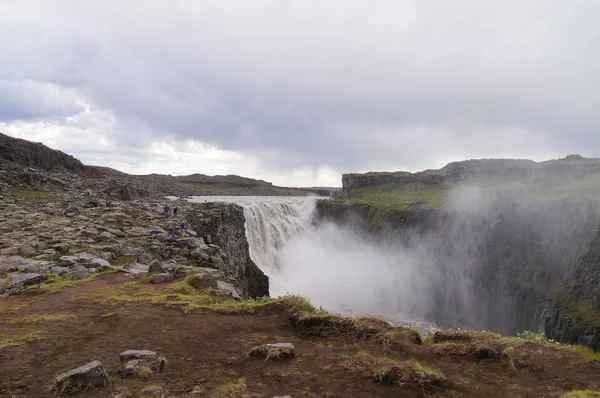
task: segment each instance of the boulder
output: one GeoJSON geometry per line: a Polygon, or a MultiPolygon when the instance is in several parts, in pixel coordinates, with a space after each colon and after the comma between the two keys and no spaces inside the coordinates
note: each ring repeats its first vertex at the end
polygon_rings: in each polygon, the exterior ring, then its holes
{"type": "Polygon", "coordinates": [[[99,235],[99,230],[95,228],[85,228],[80,234],[81,236],[86,237],[94,237],[99,235]]]}
{"type": "Polygon", "coordinates": [[[165,360],[157,356],[156,352],[145,350],[129,350],[120,354],[120,360],[123,366],[121,373],[122,378],[139,375],[139,368],[147,368],[153,371],[158,371],[163,369],[165,364],[165,360]]]}
{"type": "Polygon", "coordinates": [[[153,283],[158,284],[162,283],[166,283],[174,280],[175,278],[176,277],[172,274],[168,273],[163,273],[159,274],[156,274],[154,278],[153,283]]]}
{"type": "Polygon", "coordinates": [[[188,279],[188,284],[194,288],[200,290],[212,288],[210,289],[218,289],[218,284],[217,280],[214,275],[206,274],[199,274],[193,275],[188,279]]]}
{"type": "Polygon", "coordinates": [[[80,215],[79,209],[76,207],[72,207],[67,209],[66,209],[63,214],[67,217],[73,217],[79,215],[80,215]]]}
{"type": "Polygon", "coordinates": [[[73,266],[77,264],[79,260],[79,257],[75,256],[63,256],[59,258],[58,262],[58,266],[65,267],[69,267],[73,266]]]}
{"type": "Polygon", "coordinates": [[[77,392],[81,392],[93,387],[104,387],[112,383],[109,376],[102,365],[99,361],[94,361],[88,364],[72,370],[57,377],[55,381],[54,390],[59,393],[77,392]]]}
{"type": "Polygon", "coordinates": [[[289,358],[295,358],[295,346],[291,343],[276,343],[274,344],[265,344],[261,346],[254,347],[248,354],[249,358],[254,358],[268,360],[279,360],[289,358]]]}
{"type": "Polygon", "coordinates": [[[0,252],[1,255],[15,255],[19,253],[19,248],[17,247],[8,247],[10,248],[1,249],[0,252]]]}
{"type": "Polygon", "coordinates": [[[147,264],[149,265],[154,261],[152,256],[150,254],[146,253],[147,254],[144,254],[137,259],[137,263],[138,262],[142,264],[147,264]]]}
{"type": "Polygon", "coordinates": [[[239,293],[233,284],[229,283],[219,280],[217,280],[217,286],[216,293],[217,295],[226,296],[230,296],[237,299],[241,299],[241,297],[239,293]]]}
{"type": "Polygon", "coordinates": [[[149,273],[160,274],[165,273],[165,270],[163,269],[158,261],[155,260],[151,262],[148,267],[148,271],[149,273]]]}
{"type": "Polygon", "coordinates": [[[136,359],[140,359],[146,357],[156,357],[157,353],[153,351],[147,350],[126,350],[120,354],[120,362],[123,364],[131,360],[136,359]]]}
{"type": "Polygon", "coordinates": [[[11,274],[11,281],[10,281],[12,285],[18,285],[27,286],[44,282],[47,278],[47,276],[42,274],[32,273],[24,273],[20,274],[11,274]]]}
{"type": "Polygon", "coordinates": [[[77,265],[70,271],[65,274],[64,277],[65,278],[69,280],[79,280],[84,279],[90,277],[93,273],[94,272],[81,265],[77,265]]]}
{"type": "Polygon", "coordinates": [[[70,249],[70,247],[68,244],[64,243],[60,243],[52,246],[52,247],[56,252],[63,253],[68,253],[70,249]]]}

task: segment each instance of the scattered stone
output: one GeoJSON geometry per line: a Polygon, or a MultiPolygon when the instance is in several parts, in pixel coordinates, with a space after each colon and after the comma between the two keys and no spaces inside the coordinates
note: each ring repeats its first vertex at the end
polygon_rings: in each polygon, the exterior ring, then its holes
{"type": "Polygon", "coordinates": [[[163,269],[158,261],[154,260],[149,264],[148,271],[150,273],[158,274],[162,274],[165,273],[165,270],[163,269]]]}
{"type": "Polygon", "coordinates": [[[163,273],[159,274],[155,274],[155,276],[153,282],[154,284],[167,283],[172,281],[176,278],[173,274],[169,273],[163,273]]]}
{"type": "Polygon", "coordinates": [[[13,231],[13,229],[5,227],[0,227],[0,234],[12,233],[13,231]]]}
{"type": "Polygon", "coordinates": [[[10,247],[8,248],[2,249],[0,250],[0,254],[5,255],[15,255],[19,253],[19,248],[17,247],[10,247]]]}
{"type": "Polygon", "coordinates": [[[295,346],[291,343],[277,343],[275,344],[266,344],[261,346],[253,347],[248,354],[249,358],[254,358],[268,360],[279,360],[287,358],[295,358],[295,346]]]}
{"type": "Polygon", "coordinates": [[[92,271],[81,265],[78,265],[75,267],[70,271],[65,274],[64,273],[64,278],[68,279],[69,280],[79,280],[84,279],[90,277],[93,273],[92,271]]]}
{"type": "Polygon", "coordinates": [[[80,215],[78,208],[74,207],[72,207],[65,210],[64,213],[65,216],[70,218],[75,216],[80,215]]]}
{"type": "Polygon", "coordinates": [[[121,362],[124,366],[121,372],[121,377],[126,378],[130,376],[136,376],[142,378],[148,378],[152,372],[163,370],[165,364],[165,360],[156,356],[156,353],[152,351],[140,350],[138,351],[134,350],[130,350],[122,353],[120,357],[121,362]]]}
{"type": "Polygon", "coordinates": [[[157,353],[153,351],[147,350],[129,350],[122,352],[120,355],[120,360],[122,364],[135,359],[141,359],[147,357],[156,357],[157,353]]]}
{"type": "Polygon", "coordinates": [[[84,391],[92,387],[104,387],[112,383],[109,376],[102,365],[99,361],[94,361],[88,364],[72,370],[57,377],[55,382],[54,389],[57,393],[76,392],[84,391]]]}
{"type": "Polygon", "coordinates": [[[34,273],[23,273],[21,274],[15,274],[11,275],[11,279],[10,283],[13,285],[17,285],[28,286],[35,284],[41,283],[47,279],[46,275],[34,273]]]}
{"type": "Polygon", "coordinates": [[[56,252],[63,253],[68,253],[70,249],[70,247],[68,244],[64,243],[61,243],[57,244],[52,246],[52,247],[56,252]]]}

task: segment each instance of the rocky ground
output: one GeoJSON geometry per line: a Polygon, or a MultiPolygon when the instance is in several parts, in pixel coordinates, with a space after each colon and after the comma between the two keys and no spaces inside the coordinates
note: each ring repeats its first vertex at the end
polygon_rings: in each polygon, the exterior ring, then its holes
{"type": "Polygon", "coordinates": [[[339,317],[319,311],[298,297],[260,298],[268,287],[247,256],[247,242],[242,239],[240,209],[233,205],[170,203],[179,207],[178,218],[163,213],[164,202],[150,200],[116,201],[108,208],[91,193],[57,194],[23,191],[4,197],[0,205],[0,285],[4,291],[0,298],[0,398],[48,397],[56,395],[88,397],[272,397],[276,396],[349,397],[390,396],[415,397],[564,397],[571,390],[600,389],[600,356],[580,347],[559,346],[532,336],[522,339],[509,339],[488,333],[442,332],[425,339],[414,330],[392,327],[380,319],[339,317]],[[169,221],[184,221],[194,226],[186,231],[186,236],[171,238],[165,230],[169,221]],[[218,244],[206,244],[196,236],[210,233],[218,244]]]}

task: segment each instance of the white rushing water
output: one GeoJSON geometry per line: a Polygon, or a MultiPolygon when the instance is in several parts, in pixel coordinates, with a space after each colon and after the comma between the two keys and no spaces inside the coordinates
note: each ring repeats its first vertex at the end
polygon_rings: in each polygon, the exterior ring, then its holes
{"type": "Polygon", "coordinates": [[[393,250],[376,247],[351,231],[329,223],[316,228],[310,224],[317,199],[308,197],[195,197],[189,201],[199,202],[212,201],[237,203],[243,207],[246,220],[246,233],[249,244],[251,258],[269,278],[271,296],[276,297],[287,294],[295,294],[309,298],[314,305],[323,307],[329,311],[352,315],[379,315],[403,324],[430,329],[434,326],[421,321],[426,303],[420,298],[428,281],[422,277],[422,265],[417,262],[416,255],[401,250],[393,250]]]}

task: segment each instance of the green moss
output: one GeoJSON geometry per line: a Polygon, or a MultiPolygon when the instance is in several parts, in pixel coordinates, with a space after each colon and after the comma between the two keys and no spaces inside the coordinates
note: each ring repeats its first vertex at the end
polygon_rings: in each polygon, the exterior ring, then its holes
{"type": "Polygon", "coordinates": [[[18,189],[14,191],[14,195],[17,197],[22,198],[30,198],[28,199],[37,198],[46,198],[52,196],[56,196],[56,194],[51,192],[37,190],[25,188],[21,189],[18,189]]]}

